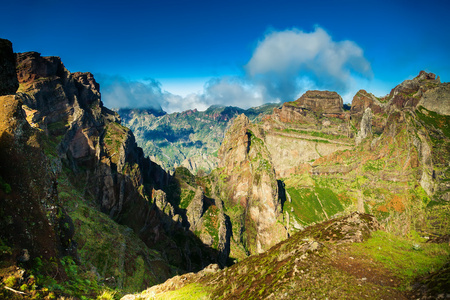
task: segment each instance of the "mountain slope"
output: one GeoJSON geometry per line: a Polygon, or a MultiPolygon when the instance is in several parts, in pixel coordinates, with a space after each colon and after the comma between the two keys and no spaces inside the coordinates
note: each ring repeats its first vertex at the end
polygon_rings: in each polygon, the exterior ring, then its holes
{"type": "Polygon", "coordinates": [[[144,153],[167,170],[172,170],[178,166],[183,166],[195,174],[201,170],[208,173],[218,165],[217,152],[231,121],[242,112],[252,120],[259,120],[265,115],[271,113],[273,108],[280,104],[266,104],[259,107],[246,110],[235,107],[212,106],[203,112],[192,110],[179,113],[165,114],[151,110],[123,109],[118,110],[124,125],[130,128],[136,136],[137,142],[143,148],[144,153]]]}
{"type": "MultiPolygon", "coordinates": [[[[445,281],[440,284],[438,289],[410,290],[416,276],[426,274],[430,271],[439,269],[444,270],[450,249],[448,245],[414,242],[379,231],[379,225],[373,216],[357,213],[353,214],[309,227],[261,254],[252,256],[224,270],[215,270],[211,267],[196,274],[190,273],[175,277],[162,284],[150,288],[138,295],[127,295],[121,300],[144,299],[315,299],[321,298],[336,299],[411,299],[411,297],[445,297],[445,281]]],[[[433,273],[444,279],[440,273],[433,273]]]]}
{"type": "Polygon", "coordinates": [[[190,231],[185,229],[186,213],[177,206],[167,209],[180,200],[174,191],[179,190],[178,181],[143,155],[142,149],[137,147],[132,132],[121,124],[117,114],[103,106],[98,85],[91,73],[69,73],[58,57],[44,57],[35,52],[13,54],[10,42],[2,40],[3,64],[16,68],[16,74],[5,74],[15,80],[6,81],[4,93],[12,95],[2,96],[2,122],[0,178],[2,187],[0,204],[1,222],[1,296],[28,299],[59,295],[94,298],[104,289],[131,292],[162,281],[178,272],[189,270],[199,270],[212,262],[226,263],[229,254],[209,247],[190,231]]]}

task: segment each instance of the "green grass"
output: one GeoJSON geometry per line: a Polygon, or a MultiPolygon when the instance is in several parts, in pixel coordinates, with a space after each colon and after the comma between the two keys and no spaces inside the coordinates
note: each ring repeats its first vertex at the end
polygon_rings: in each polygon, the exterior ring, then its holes
{"type": "Polygon", "coordinates": [[[384,165],[385,165],[384,161],[380,160],[376,160],[372,161],[369,160],[364,164],[363,169],[366,172],[376,172],[384,169],[384,165]]]}
{"type": "Polygon", "coordinates": [[[186,189],[182,189],[181,192],[180,199],[180,203],[179,207],[182,209],[187,209],[187,208],[193,199],[195,195],[195,192],[191,190],[186,189]]]}
{"type": "Polygon", "coordinates": [[[323,132],[317,131],[307,131],[289,128],[286,128],[281,131],[288,133],[292,132],[295,133],[303,134],[311,136],[323,138],[328,139],[348,139],[348,137],[343,135],[336,135],[328,134],[323,132]]]}
{"type": "Polygon", "coordinates": [[[419,118],[423,121],[424,125],[432,126],[435,128],[442,130],[442,131],[447,138],[450,138],[450,116],[441,115],[435,112],[427,110],[427,109],[421,106],[420,105],[416,111],[416,112],[419,118]]]}
{"type": "Polygon", "coordinates": [[[336,214],[343,211],[344,207],[335,193],[331,189],[319,187],[309,188],[303,188],[287,187],[287,192],[289,193],[292,202],[286,201],[285,204],[284,210],[294,215],[297,219],[299,221],[305,225],[322,221],[327,219],[327,215],[330,218],[336,214]]]}
{"type": "Polygon", "coordinates": [[[203,215],[204,220],[203,225],[208,234],[213,238],[213,242],[212,247],[216,249],[217,249],[218,244],[219,240],[219,229],[220,225],[218,216],[219,216],[220,211],[219,210],[216,206],[210,206],[207,210],[203,215]]]}
{"type": "Polygon", "coordinates": [[[367,256],[380,263],[387,269],[391,271],[400,278],[404,280],[404,286],[408,285],[418,276],[424,275],[437,270],[443,266],[449,259],[450,251],[449,245],[445,244],[423,243],[419,242],[417,237],[414,239],[408,239],[401,237],[382,231],[377,231],[372,233],[371,238],[364,243],[356,243],[352,245],[351,250],[355,255],[367,256]]]}
{"type": "Polygon", "coordinates": [[[167,292],[162,295],[157,295],[154,297],[145,297],[142,299],[169,300],[203,300],[210,299],[209,294],[207,287],[197,283],[192,283],[177,290],[167,292]]]}

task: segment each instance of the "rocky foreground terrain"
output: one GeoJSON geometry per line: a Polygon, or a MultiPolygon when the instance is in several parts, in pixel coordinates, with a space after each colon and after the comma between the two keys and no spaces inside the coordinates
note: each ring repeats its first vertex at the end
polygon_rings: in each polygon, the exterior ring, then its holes
{"type": "Polygon", "coordinates": [[[36,52],[14,54],[10,41],[0,39],[0,298],[11,299],[140,299],[179,299],[304,298],[399,299],[448,297],[448,271],[450,219],[450,115],[450,86],[431,73],[422,72],[415,78],[401,83],[385,97],[378,98],[362,90],[355,95],[350,108],[343,105],[341,97],[335,92],[309,91],[297,100],[277,106],[268,114],[266,107],[245,111],[235,108],[211,108],[215,113],[185,112],[179,129],[169,123],[180,116],[152,114],[141,110],[146,117],[142,120],[135,111],[121,111],[122,116],[103,106],[99,86],[91,73],[70,73],[58,57],[43,57],[36,52]],[[216,145],[215,163],[206,165],[212,172],[190,172],[203,169],[192,159],[189,168],[178,166],[170,173],[144,155],[133,134],[122,122],[140,126],[152,118],[165,125],[137,135],[158,143],[165,139],[174,147],[185,142],[189,144],[181,152],[198,144],[208,158],[216,145]],[[205,123],[217,136],[213,144],[197,135],[199,123],[205,123]]]}

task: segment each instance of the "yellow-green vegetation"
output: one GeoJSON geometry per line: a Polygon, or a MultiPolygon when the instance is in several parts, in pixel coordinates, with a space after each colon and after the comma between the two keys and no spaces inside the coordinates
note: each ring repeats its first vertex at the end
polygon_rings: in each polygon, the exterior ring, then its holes
{"type": "Polygon", "coordinates": [[[450,116],[442,115],[439,114],[435,112],[427,110],[427,109],[421,106],[417,108],[416,113],[419,118],[423,121],[424,125],[431,126],[435,127],[434,128],[442,130],[442,131],[447,138],[450,138],[450,116]]]}
{"type": "Polygon", "coordinates": [[[264,143],[261,139],[254,135],[254,133],[249,130],[247,131],[250,135],[251,151],[250,155],[252,155],[251,160],[253,167],[253,172],[255,172],[255,178],[257,179],[261,172],[265,172],[270,175],[273,173],[273,167],[270,161],[267,160],[267,157],[269,157],[267,149],[264,143]]]}
{"type": "Polygon", "coordinates": [[[349,203],[342,203],[336,194],[329,188],[322,188],[317,186],[313,188],[303,188],[287,187],[286,190],[289,195],[291,200],[285,202],[284,209],[286,211],[296,218],[298,222],[303,225],[306,225],[319,222],[333,217],[337,214],[344,211],[344,205],[349,203]]]}
{"type": "Polygon", "coordinates": [[[389,270],[396,276],[402,280],[402,284],[399,288],[405,290],[410,289],[410,286],[416,278],[436,271],[443,267],[450,258],[450,246],[446,243],[439,244],[433,243],[425,243],[428,241],[413,231],[406,237],[396,236],[390,233],[382,231],[375,231],[372,235],[366,242],[352,244],[349,250],[352,255],[366,257],[381,264],[385,268],[389,270]]]}
{"type": "Polygon", "coordinates": [[[59,182],[59,197],[75,225],[75,234],[74,238],[78,244],[78,253],[84,266],[88,270],[113,287],[125,292],[137,291],[157,283],[174,274],[175,270],[164,261],[157,251],[148,249],[145,245],[134,233],[131,229],[118,224],[92,206],[88,200],[71,184],[65,174],[61,174],[59,182]]]}
{"type": "Polygon", "coordinates": [[[86,271],[84,267],[75,263],[72,257],[68,256],[59,259],[53,258],[48,261],[43,262],[40,257],[36,257],[28,265],[29,268],[26,273],[15,267],[18,271],[7,277],[0,284],[0,299],[28,299],[32,300],[45,299],[56,299],[56,295],[64,296],[70,298],[75,298],[83,300],[94,299],[103,292],[103,294],[107,293],[111,294],[115,293],[109,287],[101,285],[97,280],[94,275],[86,271]],[[11,289],[2,288],[3,285],[11,289]],[[61,276],[64,276],[64,280],[61,280],[61,276]]]}
{"type": "Polygon", "coordinates": [[[181,189],[180,201],[180,205],[179,205],[181,209],[186,209],[189,205],[193,199],[195,195],[195,193],[193,190],[187,189],[181,189]]]}
{"type": "MultiPolygon", "coordinates": [[[[402,299],[416,298],[411,285],[424,274],[437,274],[439,287],[435,287],[436,293],[442,293],[448,280],[439,273],[449,259],[450,249],[448,243],[438,244],[428,243],[416,233],[405,237],[399,237],[383,231],[373,231],[370,238],[365,224],[372,224],[368,215],[351,216],[318,224],[295,234],[289,239],[278,244],[262,254],[252,256],[224,270],[198,278],[188,279],[187,284],[177,290],[155,294],[142,292],[141,299],[191,299],[195,297],[207,299],[263,299],[267,298],[300,299],[319,298],[338,299],[402,299]],[[341,243],[346,239],[358,236],[358,230],[365,237],[363,243],[341,243]],[[351,227],[345,233],[340,231],[344,226],[351,227]]],[[[169,284],[159,290],[166,290],[173,285],[169,284]]]]}
{"type": "Polygon", "coordinates": [[[332,218],[344,212],[346,208],[352,204],[350,198],[342,194],[338,194],[332,189],[330,185],[318,179],[312,178],[306,173],[301,175],[295,175],[285,179],[284,182],[287,198],[284,204],[283,210],[290,215],[291,231],[293,224],[297,223],[303,226],[305,226],[332,218]]]}
{"type": "Polygon", "coordinates": [[[220,212],[216,205],[212,205],[205,211],[202,217],[203,219],[203,230],[207,232],[209,236],[213,237],[213,242],[212,247],[216,249],[217,249],[219,240],[219,229],[220,225],[218,216],[220,212]]]}
{"type": "Polygon", "coordinates": [[[337,134],[338,135],[330,134],[321,131],[305,130],[289,128],[283,128],[285,129],[281,130],[282,132],[291,133],[301,134],[315,137],[319,137],[321,138],[335,140],[337,139],[341,141],[346,139],[346,142],[352,142],[351,139],[346,136],[337,134]]]}
{"type": "Polygon", "coordinates": [[[203,285],[195,283],[192,283],[174,291],[170,291],[165,293],[161,295],[149,296],[145,296],[140,299],[151,300],[206,300],[210,299],[208,288],[203,285]]]}
{"type": "Polygon", "coordinates": [[[118,156],[120,147],[124,142],[126,138],[128,133],[130,130],[118,123],[114,122],[108,122],[105,128],[106,129],[104,139],[105,144],[107,147],[108,154],[112,157],[112,160],[115,164],[118,160],[118,156]]]}

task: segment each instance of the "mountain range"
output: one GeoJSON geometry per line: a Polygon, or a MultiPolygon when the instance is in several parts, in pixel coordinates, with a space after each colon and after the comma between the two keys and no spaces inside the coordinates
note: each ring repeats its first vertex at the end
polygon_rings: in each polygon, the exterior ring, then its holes
{"type": "Polygon", "coordinates": [[[435,74],[421,71],[417,77],[399,84],[386,97],[378,98],[362,89],[356,94],[350,106],[344,105],[341,96],[331,91],[308,91],[295,101],[244,110],[233,107],[212,107],[204,112],[194,110],[173,114],[149,110],[112,110],[103,106],[99,85],[91,73],[69,72],[58,57],[43,57],[38,52],[14,53],[10,41],[0,39],[0,282],[0,297],[7,299],[217,299],[380,298],[432,298],[449,296],[450,168],[450,83],[442,83],[435,74]]]}
{"type": "Polygon", "coordinates": [[[148,109],[117,109],[123,124],[131,129],[135,135],[137,143],[143,150],[145,154],[168,171],[172,171],[179,166],[186,167],[191,173],[195,174],[199,171],[207,174],[217,167],[218,161],[217,153],[226,131],[235,117],[243,113],[253,121],[261,120],[264,115],[272,114],[273,108],[281,106],[279,104],[267,104],[246,110],[235,107],[212,106],[204,111],[190,110],[180,113],[167,114],[160,110],[148,109]]]}

